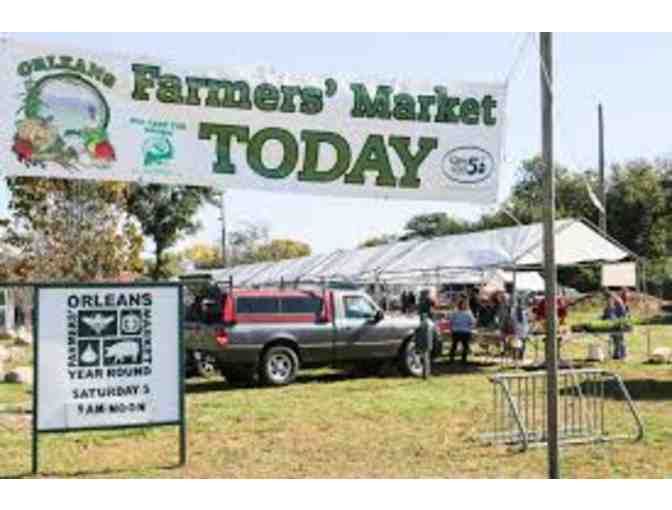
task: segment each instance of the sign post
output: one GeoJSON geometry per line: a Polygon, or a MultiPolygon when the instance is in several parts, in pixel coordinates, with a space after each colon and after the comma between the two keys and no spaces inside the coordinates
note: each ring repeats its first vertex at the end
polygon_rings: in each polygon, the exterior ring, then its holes
{"type": "Polygon", "coordinates": [[[32,470],[35,475],[39,470],[39,434],[159,426],[179,426],[179,465],[186,464],[186,429],[184,391],[184,350],[182,334],[182,290],[180,284],[69,284],[37,285],[35,291],[34,362],[35,377],[33,398],[34,410],[32,452],[32,470]]]}

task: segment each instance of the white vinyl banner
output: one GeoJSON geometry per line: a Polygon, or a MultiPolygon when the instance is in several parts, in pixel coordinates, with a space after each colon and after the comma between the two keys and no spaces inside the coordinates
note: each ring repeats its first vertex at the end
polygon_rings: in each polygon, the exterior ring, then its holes
{"type": "Polygon", "coordinates": [[[111,287],[51,287],[38,289],[37,354],[37,429],[42,432],[94,428],[109,428],[133,425],[178,424],[181,418],[180,381],[179,290],[177,286],[152,286],[144,287],[119,285],[111,287]]]}
{"type": "Polygon", "coordinates": [[[346,196],[377,197],[490,204],[497,200],[504,136],[507,89],[505,83],[434,83],[393,79],[378,80],[324,76],[298,76],[267,70],[243,71],[239,69],[181,70],[172,64],[145,57],[123,57],[80,50],[39,46],[10,40],[0,43],[0,112],[0,167],[6,177],[29,176],[164,183],[346,196]]]}

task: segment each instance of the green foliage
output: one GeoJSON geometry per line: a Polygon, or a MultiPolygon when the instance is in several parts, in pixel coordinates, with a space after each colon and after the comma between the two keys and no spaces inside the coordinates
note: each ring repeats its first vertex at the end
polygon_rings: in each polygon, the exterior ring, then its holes
{"type": "Polygon", "coordinates": [[[359,245],[359,248],[366,248],[378,246],[388,244],[397,241],[397,236],[385,234],[378,236],[367,239],[359,245]]]}
{"type": "Polygon", "coordinates": [[[452,217],[445,213],[433,213],[419,215],[414,217],[409,220],[405,227],[406,233],[400,237],[400,240],[407,240],[420,238],[424,239],[441,236],[464,233],[472,230],[472,226],[468,223],[462,220],[452,217]]]}
{"type": "Polygon", "coordinates": [[[571,329],[575,332],[606,333],[613,332],[624,332],[631,331],[636,322],[634,319],[627,319],[607,320],[596,320],[585,323],[573,325],[571,329]]]}
{"type": "Polygon", "coordinates": [[[144,242],[137,225],[124,211],[128,185],[121,183],[102,183],[24,177],[9,180],[9,188],[11,192],[10,209],[12,220],[7,226],[3,235],[5,243],[14,248],[15,254],[4,265],[6,277],[12,280],[37,280],[86,281],[118,278],[124,273],[139,273],[142,269],[141,254],[144,242]]]}
{"type": "Polygon", "coordinates": [[[256,251],[255,256],[256,261],[260,262],[267,261],[277,261],[287,259],[297,258],[310,255],[311,251],[310,246],[304,243],[285,239],[276,239],[266,244],[259,246],[256,251]]]}
{"type": "Polygon", "coordinates": [[[132,185],[127,200],[127,211],[138,221],[141,226],[143,234],[151,238],[155,244],[155,261],[149,275],[155,280],[170,277],[170,272],[167,267],[168,261],[164,254],[166,250],[172,247],[185,235],[191,235],[197,232],[201,226],[196,217],[198,210],[206,203],[214,203],[217,194],[210,189],[187,186],[167,186],[152,184],[146,186],[132,185]]]}
{"type": "Polygon", "coordinates": [[[635,253],[648,259],[658,259],[666,255],[668,241],[672,235],[672,219],[670,205],[663,187],[661,170],[644,160],[636,160],[623,165],[614,165],[607,198],[608,210],[608,232],[635,253]]]}

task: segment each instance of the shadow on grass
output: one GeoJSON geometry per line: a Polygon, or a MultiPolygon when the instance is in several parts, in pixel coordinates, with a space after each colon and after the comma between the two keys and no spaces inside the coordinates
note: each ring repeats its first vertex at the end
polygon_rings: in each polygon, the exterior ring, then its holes
{"type": "MultiPolygon", "coordinates": [[[[652,379],[632,379],[623,381],[633,400],[638,401],[649,401],[672,400],[672,380],[665,381],[652,379]]],[[[617,385],[612,383],[606,385],[605,390],[605,397],[617,400],[625,400],[617,385]]]]}
{"type": "MultiPolygon", "coordinates": [[[[403,377],[399,372],[391,366],[382,369],[380,373],[372,374],[363,374],[345,369],[337,372],[312,374],[308,373],[300,373],[293,384],[326,384],[342,382],[350,380],[373,379],[398,379],[403,377]]],[[[442,360],[432,363],[432,377],[436,377],[484,372],[498,365],[494,362],[470,362],[465,365],[458,362],[452,363],[442,360]]],[[[243,385],[232,385],[223,379],[215,378],[211,380],[198,380],[186,383],[186,394],[195,394],[219,391],[234,391],[250,389],[264,389],[259,384],[243,385]]],[[[267,387],[268,390],[273,390],[273,387],[267,387]]]]}
{"type": "Polygon", "coordinates": [[[170,471],[185,467],[178,464],[171,465],[151,466],[135,466],[129,467],[109,468],[97,470],[63,471],[41,471],[35,475],[31,472],[25,472],[12,476],[0,476],[0,479],[20,479],[43,478],[59,478],[109,476],[120,475],[123,473],[127,473],[132,470],[145,469],[151,469],[161,471],[170,471]]]}
{"type": "MultiPolygon", "coordinates": [[[[629,380],[625,380],[624,383],[633,401],[655,401],[672,400],[672,380],[668,381],[664,381],[651,379],[633,379],[629,380]]],[[[618,384],[614,380],[605,381],[604,390],[604,397],[608,399],[619,401],[626,401],[625,397],[618,384]]],[[[592,383],[583,382],[579,385],[584,395],[601,395],[599,389],[592,383]]],[[[575,387],[571,386],[559,391],[560,395],[576,395],[577,391],[575,387]]]]}

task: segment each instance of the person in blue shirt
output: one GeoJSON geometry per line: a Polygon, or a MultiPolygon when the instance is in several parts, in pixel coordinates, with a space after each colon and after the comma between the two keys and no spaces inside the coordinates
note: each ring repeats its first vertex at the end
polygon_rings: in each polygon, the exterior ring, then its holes
{"type": "MultiPolygon", "coordinates": [[[[619,320],[627,317],[627,311],[626,307],[617,295],[613,293],[608,293],[608,302],[603,314],[603,320],[619,320]]],[[[611,336],[611,340],[614,347],[613,354],[613,359],[618,360],[624,360],[626,357],[626,350],[625,341],[623,333],[613,333],[611,336]]]]}
{"type": "Polygon", "coordinates": [[[462,345],[462,363],[466,364],[470,348],[470,344],[472,337],[472,332],[476,322],[472,312],[468,309],[466,300],[462,299],[458,303],[458,310],[451,315],[450,319],[452,335],[452,343],[449,358],[451,364],[454,360],[458,343],[462,345]]]}

